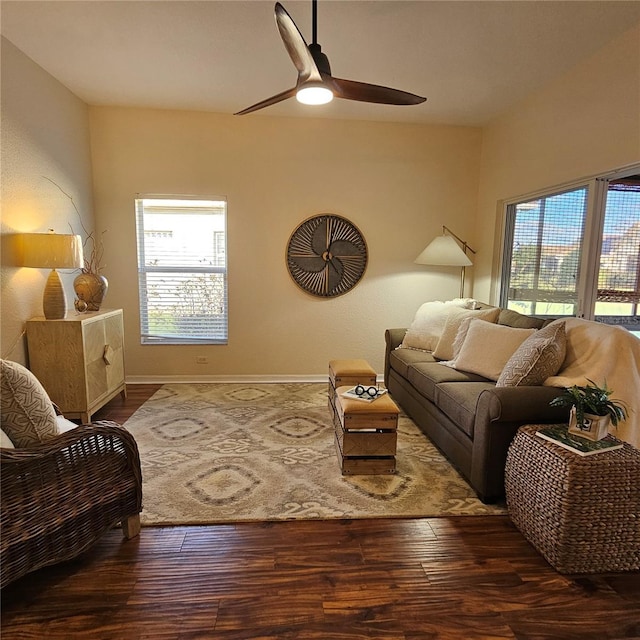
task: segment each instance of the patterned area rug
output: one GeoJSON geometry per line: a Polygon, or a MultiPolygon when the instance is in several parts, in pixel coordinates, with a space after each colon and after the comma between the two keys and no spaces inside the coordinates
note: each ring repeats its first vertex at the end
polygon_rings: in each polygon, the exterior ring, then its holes
{"type": "Polygon", "coordinates": [[[139,444],[143,474],[143,525],[206,524],[227,522],[302,519],[397,517],[430,517],[448,515],[505,514],[504,506],[491,506],[482,504],[468,485],[409,418],[401,413],[399,420],[396,475],[342,476],[336,454],[330,410],[327,404],[326,384],[183,384],[166,384],[133,414],[126,424],[139,444]]]}

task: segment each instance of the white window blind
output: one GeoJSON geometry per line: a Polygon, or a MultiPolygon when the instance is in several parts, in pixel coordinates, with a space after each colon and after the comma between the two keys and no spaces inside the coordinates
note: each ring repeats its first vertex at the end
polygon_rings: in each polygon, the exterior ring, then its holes
{"type": "Polygon", "coordinates": [[[577,312],[579,268],[581,263],[588,191],[585,187],[560,193],[553,194],[530,201],[509,205],[507,209],[507,237],[510,241],[506,247],[503,273],[507,274],[505,285],[502,289],[501,305],[528,315],[573,315],[577,312]]]}
{"type": "Polygon", "coordinates": [[[226,201],[222,199],[210,200],[152,197],[142,197],[135,200],[136,209],[141,331],[141,343],[146,344],[211,343],[226,344],[228,339],[226,232],[226,201]]]}

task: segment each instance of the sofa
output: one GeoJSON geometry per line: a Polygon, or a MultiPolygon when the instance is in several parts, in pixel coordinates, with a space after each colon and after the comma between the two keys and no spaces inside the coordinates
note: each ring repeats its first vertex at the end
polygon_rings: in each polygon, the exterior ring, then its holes
{"type": "Polygon", "coordinates": [[[426,335],[420,335],[419,311],[411,327],[386,329],[385,334],[384,382],[392,397],[467,480],[478,496],[486,504],[504,499],[504,472],[508,448],[519,427],[525,424],[566,422],[568,409],[549,406],[550,401],[564,390],[559,387],[543,386],[542,381],[558,371],[565,357],[566,341],[563,331],[563,321],[525,316],[516,312],[461,299],[432,326],[421,326],[426,335]],[[512,363],[509,380],[504,380],[508,362],[512,363]],[[546,343],[547,353],[542,354],[541,343],[546,343]],[[469,343],[474,330],[474,344],[469,343]],[[462,357],[468,345],[465,361],[462,357]]]}
{"type": "Polygon", "coordinates": [[[138,448],[133,436],[123,427],[111,421],[99,421],[92,424],[76,425],[59,414],[40,383],[31,372],[18,363],[0,360],[0,399],[2,423],[0,449],[1,496],[0,505],[0,588],[39,568],[71,559],[86,551],[105,532],[119,523],[126,538],[136,537],[140,530],[140,512],[142,508],[142,478],[138,448]]]}

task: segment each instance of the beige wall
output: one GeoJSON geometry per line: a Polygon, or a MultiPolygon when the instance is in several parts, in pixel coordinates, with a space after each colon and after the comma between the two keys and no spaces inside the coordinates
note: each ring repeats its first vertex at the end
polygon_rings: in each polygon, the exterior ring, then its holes
{"type": "Polygon", "coordinates": [[[494,279],[497,275],[497,261],[491,261],[499,252],[501,242],[494,243],[496,228],[501,228],[501,208],[497,211],[498,201],[514,197],[611,170],[640,160],[640,25],[637,25],[593,56],[485,128],[483,138],[477,227],[475,236],[483,250],[476,261],[474,295],[480,299],[498,302],[491,294],[492,288],[497,293],[494,279]]]}
{"type": "MultiPolygon", "coordinates": [[[[384,328],[408,324],[422,301],[455,296],[459,277],[456,270],[435,271],[412,264],[415,257],[445,223],[479,250],[471,274],[475,298],[490,300],[494,257],[500,246],[494,243],[497,201],[640,160],[640,27],[636,26],[594,56],[480,131],[470,128],[274,118],[256,114],[241,118],[228,115],[111,108],[89,108],[66,89],[3,39],[2,45],[2,356],[25,362],[21,333],[26,319],[39,314],[46,272],[15,268],[7,237],[18,231],[68,231],[70,221],[77,232],[76,214],[67,198],[43,176],[49,177],[75,198],[88,229],[92,229],[92,197],[95,202],[97,232],[105,230],[105,272],[111,283],[105,306],[124,308],[126,323],[128,379],[163,378],[303,378],[324,375],[330,357],[365,357],[381,373],[384,328]],[[133,199],[137,193],[225,195],[229,203],[230,338],[228,346],[139,346],[133,199]],[[359,226],[368,242],[371,260],[363,281],[347,295],[331,300],[314,299],[300,291],[289,278],[284,261],[285,245],[294,227],[305,218],[325,211],[345,216],[359,226]],[[210,365],[195,365],[198,355],[208,356],[210,365]],[[93,160],[93,192],[90,184],[93,160]]],[[[65,277],[71,299],[71,274],[65,277]]]]}
{"type": "MultiPolygon", "coordinates": [[[[1,355],[5,358],[26,364],[26,349],[22,333],[27,319],[42,314],[42,296],[48,271],[16,267],[16,254],[14,250],[14,234],[25,232],[46,232],[49,227],[60,233],[81,232],[80,222],[71,202],[51,180],[72,197],[83,217],[85,228],[92,229],[92,205],[91,165],[87,106],[56,80],[33,62],[3,37],[1,43],[1,145],[2,261],[1,280],[1,355]]],[[[73,272],[61,271],[69,306],[73,305],[73,272]]]]}
{"type": "Polygon", "coordinates": [[[460,271],[450,269],[438,272],[413,264],[414,259],[445,223],[471,242],[476,202],[481,132],[473,128],[316,120],[116,108],[90,108],[97,227],[105,230],[105,274],[110,282],[106,306],[125,309],[127,377],[133,379],[204,376],[259,379],[325,377],[329,358],[366,357],[380,374],[383,366],[384,328],[409,324],[418,306],[426,300],[456,297],[460,271]],[[228,201],[229,345],[173,346],[140,346],[139,331],[134,208],[135,193],[195,194],[205,196],[225,196],[228,201]],[[369,246],[369,265],[362,281],[346,295],[333,299],[318,299],[303,293],[290,279],[284,260],[286,244],[294,228],[307,217],[323,212],[345,216],[360,228],[369,246]],[[209,365],[196,365],[196,355],[209,357],[209,365]]]}

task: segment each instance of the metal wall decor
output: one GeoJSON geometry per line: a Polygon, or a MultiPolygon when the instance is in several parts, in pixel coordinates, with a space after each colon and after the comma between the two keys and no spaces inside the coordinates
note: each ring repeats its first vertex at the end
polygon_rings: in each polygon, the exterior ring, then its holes
{"type": "Polygon", "coordinates": [[[346,293],[356,285],[362,277],[367,266],[368,254],[366,243],[359,229],[347,219],[336,215],[324,214],[312,217],[302,222],[293,232],[288,242],[286,256],[289,273],[296,284],[306,292],[319,297],[334,297],[346,293]]]}

